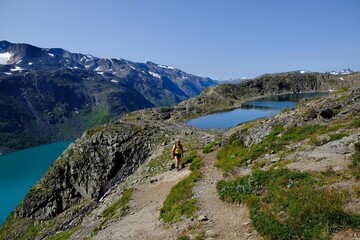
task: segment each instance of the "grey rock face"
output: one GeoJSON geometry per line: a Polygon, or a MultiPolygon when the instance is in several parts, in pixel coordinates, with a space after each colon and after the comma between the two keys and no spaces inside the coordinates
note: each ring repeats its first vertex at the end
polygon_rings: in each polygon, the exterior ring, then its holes
{"type": "Polygon", "coordinates": [[[104,193],[110,188],[130,175],[141,164],[146,160],[152,150],[153,145],[158,144],[156,128],[146,128],[129,124],[123,124],[119,123],[111,126],[104,126],[100,129],[96,128],[90,130],[68,148],[51,167],[39,182],[35,185],[16,209],[15,212],[18,217],[31,217],[37,219],[48,219],[57,215],[67,209],[85,200],[99,200],[104,193]]]}

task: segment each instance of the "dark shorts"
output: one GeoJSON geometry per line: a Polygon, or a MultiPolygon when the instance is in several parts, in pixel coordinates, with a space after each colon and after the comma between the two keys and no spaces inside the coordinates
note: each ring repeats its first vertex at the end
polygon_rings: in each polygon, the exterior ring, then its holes
{"type": "Polygon", "coordinates": [[[181,157],[181,154],[174,154],[174,158],[176,156],[177,157],[181,157]]]}

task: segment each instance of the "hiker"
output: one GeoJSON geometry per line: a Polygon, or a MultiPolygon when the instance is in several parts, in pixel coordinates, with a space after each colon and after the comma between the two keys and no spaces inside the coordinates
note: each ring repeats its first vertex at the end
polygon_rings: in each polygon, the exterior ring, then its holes
{"type": "Polygon", "coordinates": [[[183,152],[183,147],[180,142],[180,140],[177,140],[175,144],[172,149],[172,154],[175,160],[175,167],[179,172],[180,168],[180,165],[181,159],[183,152]]]}

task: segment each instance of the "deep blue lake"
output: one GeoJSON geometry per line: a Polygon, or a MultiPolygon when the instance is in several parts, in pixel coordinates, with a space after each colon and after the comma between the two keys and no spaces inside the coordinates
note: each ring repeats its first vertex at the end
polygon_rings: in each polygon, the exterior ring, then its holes
{"type": "Polygon", "coordinates": [[[6,154],[0,156],[0,224],[4,223],[7,217],[21,201],[33,185],[37,182],[50,166],[61,154],[68,146],[73,141],[66,141],[43,145],[6,154]]]}
{"type": "Polygon", "coordinates": [[[280,112],[285,108],[294,108],[299,100],[303,98],[310,98],[325,95],[328,93],[299,93],[295,94],[288,94],[276,95],[272,96],[251,101],[245,102],[242,107],[228,111],[215,113],[203,116],[189,120],[187,123],[188,124],[195,127],[207,129],[214,128],[226,129],[248,121],[263,117],[271,116],[280,112]]]}

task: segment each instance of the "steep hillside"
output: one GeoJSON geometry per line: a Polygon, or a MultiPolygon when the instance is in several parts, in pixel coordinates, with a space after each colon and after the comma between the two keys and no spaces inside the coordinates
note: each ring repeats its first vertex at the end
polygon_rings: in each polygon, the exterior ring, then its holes
{"type": "Polygon", "coordinates": [[[103,59],[83,54],[71,53],[62,49],[45,49],[26,44],[15,44],[0,40],[0,151],[13,150],[29,147],[42,143],[78,137],[84,130],[95,125],[123,115],[134,110],[159,106],[169,106],[174,105],[185,99],[198,95],[207,87],[218,83],[210,78],[198,77],[169,66],[156,64],[151,62],[143,63],[136,63],[122,59],[103,59]]]}
{"type": "MultiPolygon", "coordinates": [[[[226,132],[196,129],[172,120],[181,107],[141,110],[128,114],[114,124],[99,126],[89,130],[63,153],[17,207],[0,232],[1,239],[15,239],[20,236],[30,239],[39,239],[63,231],[74,239],[82,239],[94,236],[100,240],[104,235],[109,239],[119,239],[127,233],[119,230],[119,224],[133,222],[136,217],[163,214],[168,210],[158,207],[181,197],[169,189],[177,182],[186,186],[176,185],[182,198],[190,187],[190,199],[185,199],[182,206],[175,206],[172,220],[152,218],[151,228],[128,235],[128,239],[167,237],[203,236],[235,239],[241,234],[246,239],[252,236],[256,239],[266,238],[281,239],[326,239],[330,236],[347,238],[360,235],[359,195],[358,182],[359,176],[359,137],[360,88],[347,91],[341,90],[326,97],[302,101],[296,109],[286,111],[275,116],[243,124],[226,132]],[[169,151],[176,138],[181,138],[188,151],[188,160],[195,163],[190,169],[196,173],[180,175],[167,171],[171,163],[169,151]],[[249,213],[243,206],[215,202],[221,207],[210,208],[211,203],[205,200],[214,198],[217,186],[219,198],[227,202],[240,202],[249,207],[249,213]],[[129,194],[125,189],[132,189],[134,196],[125,202],[119,197],[129,194]],[[158,186],[159,194],[145,195],[153,185],[158,186]],[[230,223],[221,217],[223,212],[229,219],[240,217],[244,222],[235,221],[230,223]],[[194,157],[193,153],[204,150],[202,157],[194,157]],[[216,150],[218,159],[206,153],[216,150]],[[133,214],[125,217],[128,207],[133,214]],[[212,217],[210,223],[204,223],[208,217],[212,217]],[[302,205],[307,212],[300,212],[302,205]],[[170,192],[166,200],[163,195],[170,192]],[[301,197],[304,191],[308,197],[301,197]],[[304,223],[297,229],[297,223],[304,223]],[[206,164],[202,168],[201,159],[206,164]],[[313,222],[319,221],[320,225],[313,222]]],[[[149,222],[142,217],[139,225],[131,225],[131,229],[141,229],[149,222]]]]}

